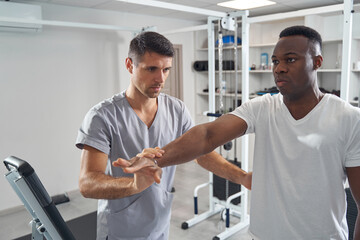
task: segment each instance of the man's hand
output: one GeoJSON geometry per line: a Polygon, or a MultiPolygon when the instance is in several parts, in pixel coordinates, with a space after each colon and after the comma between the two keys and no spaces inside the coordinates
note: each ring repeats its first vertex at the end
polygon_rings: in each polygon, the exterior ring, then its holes
{"type": "MultiPolygon", "coordinates": [[[[155,179],[153,175],[149,175],[146,170],[143,169],[135,173],[134,172],[133,186],[135,190],[135,192],[141,192],[145,190],[145,189],[149,187],[153,184],[155,179]]],[[[160,178],[159,177],[158,182],[156,183],[160,183],[160,178]]],[[[161,178],[161,175],[160,176],[161,178]]]]}
{"type": "Polygon", "coordinates": [[[164,152],[165,151],[159,148],[160,147],[156,147],[154,148],[147,148],[143,149],[143,151],[141,153],[137,154],[137,157],[156,158],[162,157],[162,155],[164,152]]]}
{"type": "Polygon", "coordinates": [[[148,176],[152,176],[155,181],[155,182],[160,183],[162,173],[162,169],[161,168],[157,166],[156,162],[152,159],[156,157],[161,157],[164,152],[164,151],[157,147],[155,148],[150,148],[144,149],[142,153],[137,154],[137,156],[132,158],[128,161],[124,159],[120,158],[113,162],[113,166],[123,168],[124,172],[129,173],[135,173],[139,171],[143,174],[148,176]]]}
{"type": "Polygon", "coordinates": [[[243,178],[242,181],[242,185],[248,189],[251,190],[252,182],[252,172],[248,172],[243,178]]]}

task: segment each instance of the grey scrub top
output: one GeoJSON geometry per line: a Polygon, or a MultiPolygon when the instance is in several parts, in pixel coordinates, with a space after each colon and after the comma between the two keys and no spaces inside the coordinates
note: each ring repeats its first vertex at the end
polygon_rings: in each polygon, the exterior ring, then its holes
{"type": "MultiPolygon", "coordinates": [[[[154,120],[150,128],[138,117],[127,101],[125,91],[96,105],[87,113],[79,131],[75,146],[82,149],[85,144],[108,154],[108,161],[105,174],[117,177],[133,175],[124,173],[121,168],[113,167],[112,162],[119,158],[130,159],[145,148],[162,147],[182,135],[194,125],[183,102],[176,98],[163,94],[158,95],[158,109],[154,120]]],[[[168,239],[171,205],[173,196],[170,192],[173,185],[175,166],[163,168],[161,184],[154,184],[142,192],[128,197],[112,200],[103,199],[98,201],[97,232],[97,239],[117,240],[122,239],[149,239],[153,240],[168,239]]]]}

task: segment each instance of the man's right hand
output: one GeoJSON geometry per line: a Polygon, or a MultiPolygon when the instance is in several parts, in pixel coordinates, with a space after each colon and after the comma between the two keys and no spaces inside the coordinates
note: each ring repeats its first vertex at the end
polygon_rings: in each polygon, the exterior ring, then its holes
{"type": "MultiPolygon", "coordinates": [[[[149,173],[147,169],[143,169],[139,171],[138,170],[135,174],[134,172],[133,185],[135,192],[141,192],[143,191],[152,185],[154,182],[155,181],[158,183],[160,183],[161,173],[159,178],[157,175],[156,180],[154,176],[155,175],[157,174],[150,174],[149,173]]],[[[161,172],[161,169],[160,170],[161,172]]]]}
{"type": "Polygon", "coordinates": [[[124,172],[129,173],[135,173],[139,171],[143,174],[148,176],[152,176],[154,178],[155,182],[160,183],[162,173],[162,169],[159,167],[157,165],[153,158],[160,157],[161,157],[164,152],[164,151],[157,147],[155,148],[150,148],[144,149],[142,153],[137,154],[137,156],[129,160],[127,160],[120,158],[113,162],[113,166],[123,168],[124,172]]]}

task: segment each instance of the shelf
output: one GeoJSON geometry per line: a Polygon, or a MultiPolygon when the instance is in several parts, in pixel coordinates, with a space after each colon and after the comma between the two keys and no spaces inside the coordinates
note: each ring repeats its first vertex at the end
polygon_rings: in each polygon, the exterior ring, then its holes
{"type": "MultiPolygon", "coordinates": [[[[250,70],[249,73],[272,73],[272,70],[250,70]]],[[[235,73],[235,71],[233,70],[223,70],[223,73],[235,73]]],[[[198,72],[208,73],[208,71],[200,71],[198,72]]],[[[238,73],[242,73],[242,70],[238,70],[238,73]]],[[[218,73],[219,71],[217,70],[214,72],[218,73]]]]}
{"type": "Polygon", "coordinates": [[[323,44],[330,43],[337,43],[335,42],[340,43],[342,42],[342,39],[329,39],[327,40],[323,40],[322,42],[323,44]]]}
{"type": "MultiPolygon", "coordinates": [[[[254,48],[269,47],[273,47],[277,44],[275,42],[273,43],[261,43],[251,44],[250,43],[249,48],[254,48]]],[[[322,40],[323,44],[332,43],[337,43],[335,42],[341,43],[342,41],[342,39],[330,39],[328,40],[322,40]]],[[[224,51],[225,50],[232,49],[235,47],[233,46],[223,46],[224,51]]],[[[200,51],[207,51],[208,49],[206,46],[205,48],[200,48],[196,50],[200,51]]],[[[354,40],[360,40],[360,37],[355,37],[354,40]]],[[[243,47],[240,45],[238,45],[237,48],[240,49],[243,47]]],[[[215,47],[215,50],[218,50],[218,47],[215,47]]]]}
{"type": "Polygon", "coordinates": [[[253,73],[272,73],[272,70],[251,70],[248,72],[253,73]]]}
{"type": "MultiPolygon", "coordinates": [[[[319,69],[318,72],[323,73],[341,73],[341,69],[319,69]]],[[[251,70],[249,71],[250,75],[252,73],[256,74],[260,73],[273,73],[272,70],[251,70]]],[[[233,70],[223,70],[223,73],[235,73],[235,71],[233,70]]],[[[360,70],[352,70],[352,72],[360,72],[360,70]]],[[[198,72],[208,73],[208,71],[200,71],[198,72]]],[[[242,73],[242,70],[238,70],[238,73],[242,73]]],[[[217,69],[216,73],[220,72],[217,69]]]]}
{"type": "Polygon", "coordinates": [[[261,43],[259,44],[250,44],[249,46],[250,48],[254,48],[259,47],[257,48],[264,47],[273,47],[277,44],[275,43],[261,43]]]}
{"type": "MultiPolygon", "coordinates": [[[[250,44],[249,47],[252,48],[269,47],[273,47],[277,44],[275,43],[265,43],[261,44],[250,44]]],[[[230,50],[234,48],[234,46],[230,45],[232,46],[223,46],[223,50],[230,50]]],[[[208,48],[206,47],[204,48],[198,48],[197,51],[208,51],[208,48]]],[[[242,47],[243,46],[239,45],[238,44],[237,49],[241,49],[242,47]]],[[[215,47],[215,50],[218,50],[218,47],[215,47]]]]}
{"type": "MultiPolygon", "coordinates": [[[[223,50],[230,50],[234,49],[234,46],[223,46],[223,50]]],[[[197,51],[208,51],[208,48],[198,48],[197,51]]],[[[239,45],[238,44],[237,49],[241,49],[241,45],[239,45]]],[[[218,47],[215,47],[215,50],[218,50],[218,47]]]]}
{"type": "Polygon", "coordinates": [[[334,72],[333,73],[339,72],[340,74],[341,70],[342,69],[319,69],[318,72],[330,73],[334,72]]]}
{"type": "MultiPolygon", "coordinates": [[[[227,97],[235,97],[235,94],[233,93],[226,93],[222,96],[227,97]]],[[[203,92],[198,92],[197,95],[202,96],[207,96],[210,94],[203,92]]],[[[251,99],[256,97],[259,95],[254,94],[250,94],[249,97],[251,99]]],[[[238,96],[236,97],[241,98],[242,96],[242,94],[240,93],[236,95],[238,96]]],[[[221,95],[219,93],[215,93],[215,96],[218,97],[221,95]]]]}

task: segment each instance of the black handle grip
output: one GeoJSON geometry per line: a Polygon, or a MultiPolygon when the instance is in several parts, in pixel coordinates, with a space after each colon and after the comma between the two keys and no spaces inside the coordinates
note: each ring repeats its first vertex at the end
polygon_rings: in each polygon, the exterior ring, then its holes
{"type": "Polygon", "coordinates": [[[7,169],[10,171],[14,168],[22,175],[26,177],[30,175],[34,172],[34,169],[25,161],[21,159],[14,156],[9,156],[11,157],[7,157],[4,161],[4,163],[7,169]]]}
{"type": "Polygon", "coordinates": [[[207,116],[214,117],[219,117],[223,115],[219,113],[218,113],[207,113],[207,116]]]}

